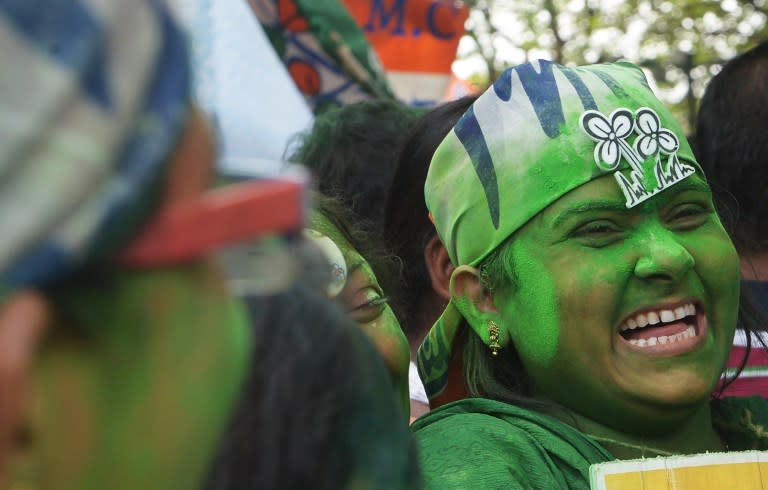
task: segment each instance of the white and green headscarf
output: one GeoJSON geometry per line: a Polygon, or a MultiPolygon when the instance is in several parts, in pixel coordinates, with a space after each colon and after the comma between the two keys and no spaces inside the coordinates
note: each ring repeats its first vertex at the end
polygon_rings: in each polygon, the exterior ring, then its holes
{"type": "MultiPolygon", "coordinates": [[[[601,176],[612,173],[625,196],[627,207],[632,207],[700,170],[682,130],[672,115],[653,94],[642,71],[638,67],[625,62],[577,67],[568,67],[541,60],[509,68],[466,112],[436,150],[425,182],[425,198],[432,219],[454,265],[477,266],[494,250],[538,213],[567,193],[601,176]]],[[[462,317],[450,302],[446,310],[430,332],[419,350],[418,366],[430,400],[438,396],[445,390],[452,343],[462,317]]],[[[489,333],[477,331],[487,345],[489,333]]]]}

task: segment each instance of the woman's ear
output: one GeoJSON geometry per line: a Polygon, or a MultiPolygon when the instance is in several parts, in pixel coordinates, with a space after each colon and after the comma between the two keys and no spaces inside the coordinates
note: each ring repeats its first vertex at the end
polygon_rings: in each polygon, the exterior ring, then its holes
{"type": "Polygon", "coordinates": [[[456,268],[451,277],[450,288],[454,305],[466,320],[472,329],[493,352],[497,352],[510,342],[510,334],[507,325],[502,321],[501,314],[496,306],[494,292],[483,285],[479,271],[473,267],[463,265],[456,268]]]}
{"type": "Polygon", "coordinates": [[[434,235],[427,243],[424,248],[424,258],[429,275],[432,288],[438,296],[447,301],[451,298],[450,285],[451,276],[455,268],[451,261],[446,249],[437,235],[434,235]]]}
{"type": "Polygon", "coordinates": [[[450,292],[454,300],[459,299],[463,299],[467,304],[468,309],[472,310],[472,316],[480,316],[497,315],[498,312],[493,301],[493,294],[482,283],[479,270],[471,266],[463,265],[456,268],[451,276],[450,283],[450,292]]]}
{"type": "Polygon", "coordinates": [[[450,287],[453,303],[470,326],[486,345],[490,346],[492,342],[498,342],[500,337],[506,341],[508,337],[507,332],[501,333],[498,327],[500,323],[500,315],[494,303],[493,293],[482,284],[479,271],[474,267],[463,265],[456,268],[451,276],[450,287]]]}

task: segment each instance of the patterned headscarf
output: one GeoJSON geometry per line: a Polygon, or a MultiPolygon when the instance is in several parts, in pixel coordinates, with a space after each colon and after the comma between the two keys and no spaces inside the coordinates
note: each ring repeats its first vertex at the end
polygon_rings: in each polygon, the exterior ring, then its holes
{"type": "Polygon", "coordinates": [[[115,0],[8,0],[0,3],[0,56],[5,66],[0,77],[0,294],[14,288],[45,285],[95,257],[114,251],[141,225],[158,194],[167,158],[185,124],[189,108],[189,65],[183,37],[162,0],[119,1],[115,0]]]}
{"type": "MultiPolygon", "coordinates": [[[[432,160],[425,185],[425,199],[438,233],[455,265],[477,265],[508,238],[540,212],[570,191],[604,175],[612,173],[625,197],[629,209],[700,170],[682,130],[672,115],[653,94],[642,71],[637,67],[626,62],[578,67],[567,67],[546,61],[536,61],[508,69],[466,112],[438,148],[432,160]]],[[[446,310],[432,329],[419,350],[419,370],[431,401],[442,393],[448,381],[448,360],[461,316],[450,302],[446,310]]],[[[491,341],[486,330],[476,332],[487,345],[491,341]]]]}

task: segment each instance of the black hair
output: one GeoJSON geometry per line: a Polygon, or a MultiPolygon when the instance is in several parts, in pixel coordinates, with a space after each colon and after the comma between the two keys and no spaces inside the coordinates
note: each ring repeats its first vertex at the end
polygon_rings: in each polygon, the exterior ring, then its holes
{"type": "Polygon", "coordinates": [[[721,200],[724,194],[734,196],[738,204],[737,219],[731,235],[739,253],[754,253],[768,250],[768,140],[765,136],[768,130],[768,42],[764,42],[726,63],[721,72],[712,78],[702,98],[697,120],[696,137],[697,157],[717,199],[721,200]]]}
{"type": "Polygon", "coordinates": [[[418,475],[414,446],[383,362],[366,336],[339,308],[320,293],[300,284],[276,295],[246,298],[253,329],[252,359],[246,384],[216,456],[205,487],[211,490],[272,489],[341,489],[364,483],[364,488],[381,489],[417,488],[418,475]]]}
{"type": "Polygon", "coordinates": [[[380,287],[387,297],[391,307],[396,308],[398,299],[392,297],[392,293],[398,288],[400,264],[399,260],[377,239],[373,223],[362,219],[346,206],[340,198],[316,194],[312,198],[315,209],[329,221],[349,243],[369,264],[375,275],[380,287]]]}
{"type": "MultiPolygon", "coordinates": [[[[745,353],[731,377],[727,377],[715,393],[715,397],[721,397],[726,389],[740,376],[746,366],[753,347],[753,338],[760,344],[756,347],[768,350],[768,341],[765,336],[768,329],[768,319],[759,299],[755,296],[755,292],[742,286],[740,290],[738,321],[738,327],[745,332],[745,353]]],[[[726,231],[734,242],[735,229],[738,218],[738,205],[735,196],[721,189],[719,192],[713,188],[713,199],[719,216],[726,231]]]]}
{"type": "Polygon", "coordinates": [[[380,234],[383,218],[383,205],[390,188],[395,167],[396,151],[410,127],[422,113],[423,109],[414,108],[395,100],[380,99],[330,108],[317,116],[310,131],[301,135],[290,145],[297,148],[287,158],[292,161],[303,164],[310,168],[316,179],[319,192],[327,196],[338,198],[364,220],[374,223],[376,231],[380,234]]]}
{"type": "MultiPolygon", "coordinates": [[[[695,151],[698,159],[712,189],[718,213],[729,232],[740,255],[768,252],[768,141],[764,136],[768,128],[768,105],[764,104],[768,96],[768,41],[762,43],[727,62],[722,69],[709,83],[702,98],[697,118],[695,151]]],[[[746,352],[734,376],[727,381],[726,385],[736,379],[745,366],[752,347],[752,333],[756,334],[759,343],[766,349],[764,335],[768,322],[753,293],[742,288],[739,309],[740,327],[746,332],[746,352]]]]}
{"type": "Polygon", "coordinates": [[[444,103],[426,113],[414,124],[400,149],[390,192],[386,204],[384,222],[384,239],[395,255],[401,259],[403,268],[398,305],[395,311],[410,341],[424,336],[416,320],[420,304],[432,289],[429,275],[424,258],[424,248],[428,241],[437,234],[428,217],[428,212],[424,199],[424,185],[431,160],[436,149],[458,120],[477,98],[477,96],[466,96],[456,100],[444,103]]]}

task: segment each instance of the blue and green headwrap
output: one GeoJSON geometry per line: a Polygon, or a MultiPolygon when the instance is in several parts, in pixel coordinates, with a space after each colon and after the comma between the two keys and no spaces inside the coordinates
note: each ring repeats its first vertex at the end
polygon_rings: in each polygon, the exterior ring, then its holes
{"type": "MultiPolygon", "coordinates": [[[[642,71],[638,67],[625,62],[577,67],[566,67],[547,61],[536,61],[510,68],[471,106],[439,146],[432,160],[425,185],[426,202],[437,231],[454,265],[477,266],[495,249],[541,211],[570,191],[599,177],[612,173],[625,196],[627,207],[632,207],[700,170],[682,130],[672,115],[653,94],[642,71]]],[[[448,379],[448,363],[461,316],[453,304],[448,307],[425,339],[418,353],[418,367],[431,401],[444,392],[448,379]]],[[[483,341],[489,343],[489,331],[476,331],[483,341]]]]}
{"type": "Polygon", "coordinates": [[[167,158],[185,124],[189,110],[190,82],[187,52],[182,34],[162,0],[113,1],[101,2],[78,0],[52,2],[40,0],[12,0],[0,2],[0,56],[5,66],[0,75],[0,289],[0,295],[12,289],[44,285],[79,267],[82,263],[115,250],[141,225],[158,194],[167,158]]]}

